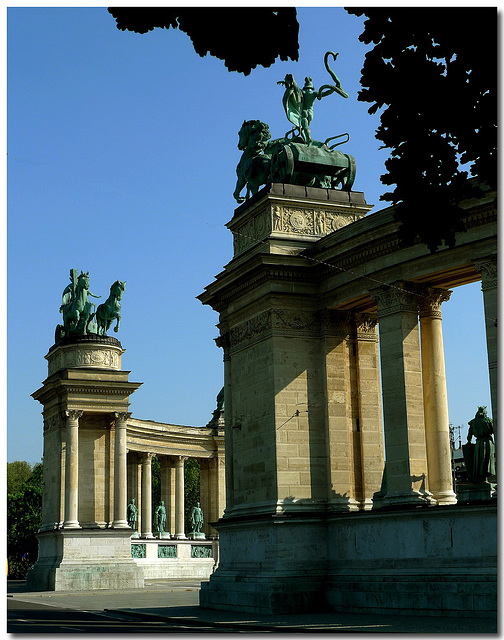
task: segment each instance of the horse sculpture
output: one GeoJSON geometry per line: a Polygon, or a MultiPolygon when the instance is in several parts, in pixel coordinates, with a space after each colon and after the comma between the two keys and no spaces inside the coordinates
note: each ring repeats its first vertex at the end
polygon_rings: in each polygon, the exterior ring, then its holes
{"type": "Polygon", "coordinates": [[[114,319],[118,320],[114,328],[114,332],[118,332],[120,323],[121,315],[120,317],[121,306],[120,301],[122,298],[126,283],[118,280],[110,286],[110,294],[106,301],[98,306],[95,316],[97,327],[97,334],[105,336],[114,319]]]}
{"type": "Polygon", "coordinates": [[[237,183],[233,196],[239,204],[258,192],[261,186],[269,182],[277,182],[334,189],[339,185],[342,190],[351,191],[355,178],[355,161],[353,157],[333,148],[341,143],[328,147],[328,141],[348,134],[327,139],[324,143],[314,140],[307,144],[299,137],[291,138],[280,138],[272,140],[268,125],[258,120],[244,121],[239,133],[238,149],[244,151],[237,167],[237,183]],[[244,187],[248,188],[245,197],[239,195],[244,187]]]}
{"type": "Polygon", "coordinates": [[[237,184],[233,195],[237,202],[241,203],[257,192],[260,187],[269,180],[271,154],[265,153],[271,136],[268,125],[258,120],[251,120],[249,121],[244,121],[239,133],[238,149],[244,152],[243,153],[236,170],[237,174],[237,184]],[[240,193],[244,187],[247,187],[246,197],[240,196],[240,193]]]}
{"type": "Polygon", "coordinates": [[[88,296],[99,297],[89,292],[89,272],[85,273],[81,271],[80,275],[76,277],[76,270],[72,279],[72,283],[68,285],[63,294],[62,304],[59,311],[63,313],[64,331],[64,335],[68,336],[72,333],[77,333],[86,334],[88,331],[88,327],[92,320],[94,314],[92,312],[95,305],[88,300],[88,296]]]}

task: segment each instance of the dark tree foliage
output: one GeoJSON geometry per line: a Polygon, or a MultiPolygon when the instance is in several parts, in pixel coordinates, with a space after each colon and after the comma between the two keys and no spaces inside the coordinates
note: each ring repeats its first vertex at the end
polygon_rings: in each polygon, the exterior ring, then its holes
{"type": "Polygon", "coordinates": [[[381,177],[385,185],[396,185],[394,190],[380,197],[396,206],[396,219],[400,221],[401,240],[407,247],[420,239],[433,253],[444,243],[451,247],[455,245],[455,232],[464,230],[462,219],[464,212],[458,205],[461,198],[481,195],[476,183],[496,187],[497,45],[497,13],[495,8],[382,8],[347,8],[348,13],[367,17],[360,40],[375,47],[367,53],[362,73],[362,87],[358,100],[372,103],[370,114],[383,109],[377,136],[391,152],[391,158],[386,163],[387,174],[381,177]],[[460,169],[459,160],[463,164],[472,162],[471,173],[475,180],[468,180],[468,173],[460,169]]]}
{"type": "Polygon", "coordinates": [[[33,468],[31,475],[17,492],[8,494],[7,499],[7,553],[9,565],[9,576],[13,578],[24,579],[28,568],[34,564],[38,555],[38,543],[36,535],[41,523],[42,513],[43,464],[36,464],[33,468]]]}
{"type": "Polygon", "coordinates": [[[245,7],[190,7],[120,8],[114,7],[107,9],[116,20],[118,29],[132,31],[143,34],[156,28],[178,28],[189,36],[197,53],[203,57],[208,53],[222,60],[229,71],[238,71],[247,75],[258,65],[269,67],[279,56],[281,60],[298,60],[298,25],[295,8],[245,7]]]}

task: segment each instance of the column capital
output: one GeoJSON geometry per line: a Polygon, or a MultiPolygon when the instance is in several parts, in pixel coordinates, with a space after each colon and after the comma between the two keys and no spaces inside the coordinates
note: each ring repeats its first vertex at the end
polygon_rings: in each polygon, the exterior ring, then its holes
{"type": "Polygon", "coordinates": [[[446,301],[448,301],[453,291],[443,289],[430,287],[418,287],[418,305],[420,313],[420,318],[430,317],[435,318],[441,318],[441,304],[446,301]]]}
{"type": "Polygon", "coordinates": [[[63,413],[63,417],[67,418],[69,422],[70,421],[78,422],[78,421],[82,416],[84,411],[80,410],[65,410],[63,413]]]}
{"type": "Polygon", "coordinates": [[[115,423],[126,423],[128,419],[130,419],[133,413],[129,412],[114,412],[115,423]]]}
{"type": "Polygon", "coordinates": [[[473,261],[475,268],[482,276],[482,290],[497,287],[497,274],[498,276],[497,260],[497,256],[491,256],[487,258],[473,261]]]}
{"type": "Polygon", "coordinates": [[[378,310],[378,318],[387,315],[400,312],[407,312],[418,313],[418,307],[417,294],[411,283],[400,282],[396,282],[390,285],[377,288],[370,291],[370,295],[377,304],[378,310]]]}
{"type": "Polygon", "coordinates": [[[223,357],[224,361],[230,360],[230,353],[231,341],[229,332],[226,332],[221,334],[219,337],[215,338],[215,342],[218,348],[223,348],[224,353],[223,357]]]}
{"type": "Polygon", "coordinates": [[[377,334],[376,329],[378,321],[377,313],[357,312],[353,314],[355,324],[356,338],[359,340],[366,340],[377,341],[377,334]]]}
{"type": "Polygon", "coordinates": [[[318,319],[320,323],[320,330],[322,335],[328,337],[330,336],[348,339],[351,333],[351,325],[352,315],[349,311],[345,311],[330,309],[325,309],[317,312],[318,319]]]}

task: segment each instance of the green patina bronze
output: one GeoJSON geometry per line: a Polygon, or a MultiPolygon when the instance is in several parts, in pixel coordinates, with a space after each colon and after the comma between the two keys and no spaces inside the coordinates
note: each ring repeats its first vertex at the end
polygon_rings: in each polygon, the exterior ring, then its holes
{"type": "Polygon", "coordinates": [[[237,202],[241,203],[257,192],[261,186],[269,182],[276,182],[350,191],[355,179],[356,165],[353,157],[334,148],[348,141],[350,135],[346,133],[330,137],[323,142],[312,139],[309,127],[313,119],[313,102],[336,92],[347,99],[348,95],[342,88],[340,81],[329,66],[328,61],[329,55],[336,59],[338,54],[327,52],[324,59],[325,66],[335,85],[322,85],[318,91],[314,90],[312,79],[307,76],[303,89],[299,88],[291,74],[287,74],[284,80],[277,83],[285,86],[283,104],[288,120],[295,126],[284,137],[271,140],[271,134],[268,125],[258,120],[244,121],[239,133],[238,149],[243,152],[237,168],[237,184],[233,195],[237,202]],[[329,142],[345,137],[346,139],[329,146],[329,142]],[[240,194],[246,186],[246,194],[243,198],[240,194]]]}
{"type": "Polygon", "coordinates": [[[164,505],[164,501],[161,501],[156,509],[154,517],[155,523],[155,527],[156,531],[160,534],[164,533],[165,529],[166,519],[166,509],[164,505]]]}
{"type": "Polygon", "coordinates": [[[474,418],[468,422],[469,426],[467,440],[467,444],[463,446],[463,452],[468,476],[471,482],[478,484],[489,482],[494,477],[496,472],[495,465],[495,446],[493,438],[493,426],[492,419],[488,417],[486,407],[479,407],[474,418]],[[474,445],[471,441],[474,436],[477,441],[474,445]]]}
{"type": "Polygon", "coordinates": [[[305,143],[308,144],[312,141],[309,126],[313,119],[313,107],[315,100],[319,100],[335,92],[347,99],[349,95],[343,90],[340,81],[329,66],[328,59],[330,55],[336,60],[338,54],[333,52],[326,52],[324,59],[324,63],[335,84],[321,86],[319,90],[315,91],[311,77],[306,77],[304,86],[301,90],[291,74],[287,74],[284,80],[276,83],[285,86],[285,90],[283,98],[283,104],[288,120],[295,126],[292,130],[286,134],[286,137],[297,132],[305,143]]]}
{"type": "Polygon", "coordinates": [[[193,527],[192,533],[200,533],[203,523],[203,513],[199,501],[196,506],[192,508],[191,513],[191,523],[193,527]]]}
{"type": "Polygon", "coordinates": [[[64,290],[62,296],[62,303],[59,310],[63,315],[63,324],[56,327],[55,340],[56,344],[64,338],[68,338],[72,336],[93,334],[106,336],[106,332],[114,320],[118,321],[113,331],[117,332],[119,328],[121,307],[120,303],[126,283],[118,280],[111,286],[109,298],[94,311],[96,305],[90,301],[88,297],[101,298],[89,291],[89,272],[79,274],[77,269],[70,269],[70,282],[64,290]]]}

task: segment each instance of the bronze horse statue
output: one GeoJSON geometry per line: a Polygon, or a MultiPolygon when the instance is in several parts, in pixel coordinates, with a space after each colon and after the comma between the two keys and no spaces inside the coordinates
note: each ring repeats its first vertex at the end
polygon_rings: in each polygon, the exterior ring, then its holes
{"type": "Polygon", "coordinates": [[[114,332],[118,332],[120,323],[121,315],[120,316],[121,306],[120,301],[122,298],[126,283],[118,280],[110,286],[110,294],[106,301],[98,306],[95,314],[94,314],[97,326],[97,333],[106,336],[107,331],[110,327],[114,319],[118,320],[114,328],[114,332]]]}
{"type": "Polygon", "coordinates": [[[236,170],[237,174],[237,184],[233,195],[237,202],[241,203],[258,192],[259,188],[269,182],[276,182],[333,189],[339,186],[341,190],[350,191],[354,183],[356,166],[354,158],[335,149],[341,142],[328,147],[329,141],[348,135],[335,136],[323,142],[312,140],[307,144],[299,137],[289,138],[285,137],[272,140],[268,125],[258,120],[244,121],[239,133],[238,147],[243,153],[236,170]],[[239,195],[246,186],[246,197],[239,195]]]}

